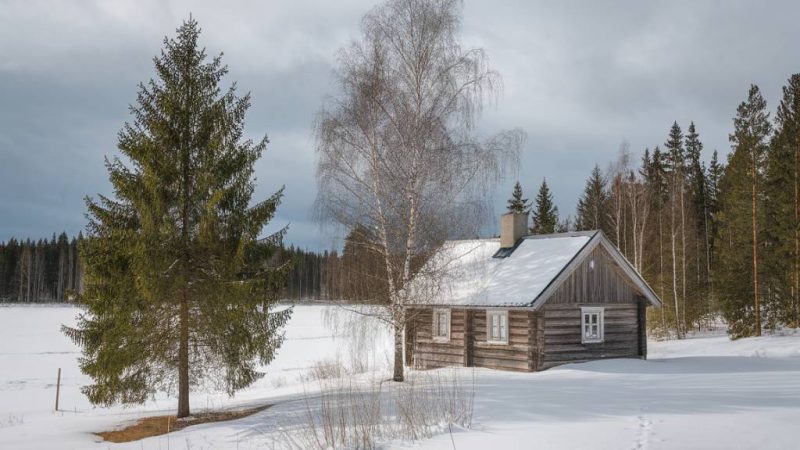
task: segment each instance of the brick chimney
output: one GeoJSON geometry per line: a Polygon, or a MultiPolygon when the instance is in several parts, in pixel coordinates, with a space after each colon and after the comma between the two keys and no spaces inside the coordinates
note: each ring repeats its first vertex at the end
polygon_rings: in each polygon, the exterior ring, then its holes
{"type": "Polygon", "coordinates": [[[507,213],[501,216],[500,235],[500,248],[513,248],[516,244],[518,240],[527,234],[528,214],[512,213],[507,213]]]}

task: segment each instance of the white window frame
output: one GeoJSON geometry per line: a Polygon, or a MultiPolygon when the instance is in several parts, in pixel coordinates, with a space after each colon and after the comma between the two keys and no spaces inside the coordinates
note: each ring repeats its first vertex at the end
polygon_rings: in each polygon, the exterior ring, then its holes
{"type": "MultiPolygon", "coordinates": [[[[582,344],[600,343],[604,342],[604,307],[581,307],[581,317],[580,322],[581,340],[582,344]],[[593,315],[597,315],[597,337],[587,336],[586,321],[587,316],[591,317],[593,315]]],[[[592,327],[591,322],[588,327],[592,327]]]]}
{"type": "Polygon", "coordinates": [[[486,342],[490,344],[508,344],[509,340],[509,315],[507,310],[486,310],[486,334],[487,338],[486,342]],[[499,339],[494,339],[492,331],[493,325],[493,316],[496,316],[500,318],[499,326],[501,335],[499,339]]]}
{"type": "Polygon", "coordinates": [[[432,337],[435,342],[449,342],[450,338],[451,330],[451,309],[437,308],[433,310],[433,318],[432,337]],[[443,313],[446,317],[446,336],[439,335],[439,318],[443,313]]]}

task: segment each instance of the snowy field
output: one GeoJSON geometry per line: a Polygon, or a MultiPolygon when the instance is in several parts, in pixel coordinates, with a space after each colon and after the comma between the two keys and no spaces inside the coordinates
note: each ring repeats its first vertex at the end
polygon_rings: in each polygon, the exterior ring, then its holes
{"type": "MultiPolygon", "coordinates": [[[[465,379],[474,379],[474,411],[471,429],[456,429],[419,442],[386,442],[384,448],[431,449],[447,448],[468,449],[791,449],[800,448],[797,427],[800,422],[800,334],[788,334],[729,342],[725,336],[704,336],[682,341],[650,342],[650,360],[611,360],[565,366],[534,374],[507,373],[485,369],[458,369],[465,379]]],[[[281,448],[283,425],[301,417],[310,397],[316,396],[315,383],[305,382],[316,362],[337,360],[352,366],[352,354],[365,355],[370,367],[385,370],[389,360],[387,335],[346,336],[329,328],[331,314],[342,310],[320,306],[297,306],[278,357],[267,369],[267,376],[232,399],[221,393],[197,392],[191,397],[194,411],[271,403],[272,407],[245,419],[224,423],[197,425],[172,434],[125,444],[102,443],[92,432],[111,429],[140,417],[174,412],[175,400],[162,395],[140,407],[93,408],[78,390],[90,381],[77,370],[78,349],[58,331],[61,324],[71,324],[77,309],[66,306],[0,306],[0,449],[232,449],[281,448]],[[56,371],[62,367],[61,411],[53,413],[56,371]]]]}

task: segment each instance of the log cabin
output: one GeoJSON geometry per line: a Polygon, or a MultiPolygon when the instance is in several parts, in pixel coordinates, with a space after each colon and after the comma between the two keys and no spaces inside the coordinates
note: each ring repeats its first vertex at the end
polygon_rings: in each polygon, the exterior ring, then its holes
{"type": "Polygon", "coordinates": [[[661,301],[643,278],[601,231],[577,232],[526,236],[528,215],[510,213],[501,217],[500,238],[447,241],[424,265],[410,287],[412,302],[406,307],[405,354],[407,364],[420,369],[454,366],[472,366],[515,371],[538,371],[562,364],[608,358],[647,358],[646,313],[648,307],[661,307],[661,301]]]}

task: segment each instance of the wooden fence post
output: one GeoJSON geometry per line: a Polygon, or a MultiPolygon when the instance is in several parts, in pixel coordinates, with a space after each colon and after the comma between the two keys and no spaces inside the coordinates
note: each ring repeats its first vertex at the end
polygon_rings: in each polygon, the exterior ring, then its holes
{"type": "Polygon", "coordinates": [[[57,380],[56,391],[55,407],[55,411],[58,411],[59,407],[60,384],[61,374],[61,368],[58,368],[57,380]]]}

